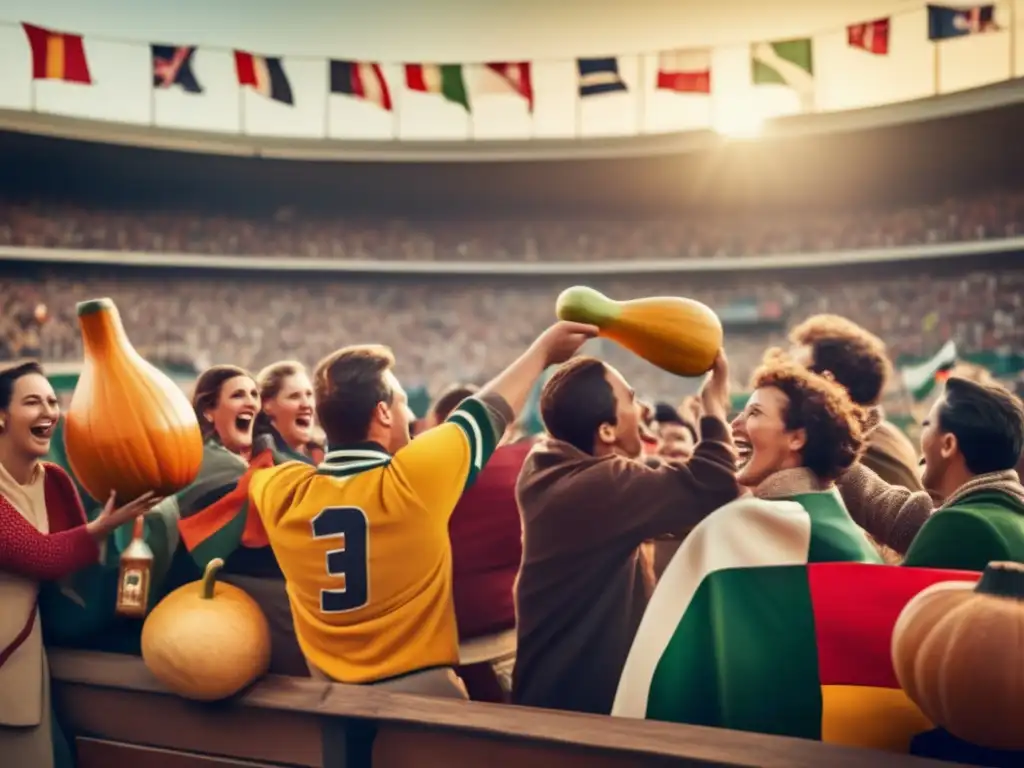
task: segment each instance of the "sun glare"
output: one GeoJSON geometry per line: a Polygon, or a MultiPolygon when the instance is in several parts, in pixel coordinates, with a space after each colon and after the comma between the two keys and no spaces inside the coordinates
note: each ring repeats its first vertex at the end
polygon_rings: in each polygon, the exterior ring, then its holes
{"type": "Polygon", "coordinates": [[[763,112],[758,107],[759,105],[748,102],[734,102],[725,104],[720,104],[714,115],[713,122],[713,127],[716,132],[723,136],[734,139],[753,139],[759,137],[765,121],[763,112]]]}

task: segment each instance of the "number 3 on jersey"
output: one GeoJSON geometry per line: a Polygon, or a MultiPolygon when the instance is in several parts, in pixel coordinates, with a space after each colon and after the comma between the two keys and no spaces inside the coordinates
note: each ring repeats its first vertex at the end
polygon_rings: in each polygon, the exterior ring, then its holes
{"type": "Polygon", "coordinates": [[[340,538],[341,548],[329,550],[326,554],[326,570],[328,575],[343,582],[340,588],[320,590],[320,608],[323,613],[337,613],[355,610],[364,606],[368,601],[368,520],[363,510],[357,507],[325,507],[311,522],[314,539],[340,538]]]}

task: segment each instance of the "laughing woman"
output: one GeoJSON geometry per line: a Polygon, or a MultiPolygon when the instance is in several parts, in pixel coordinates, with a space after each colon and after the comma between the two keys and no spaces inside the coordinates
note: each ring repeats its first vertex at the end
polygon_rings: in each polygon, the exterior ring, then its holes
{"type": "MultiPolygon", "coordinates": [[[[200,476],[191,488],[178,495],[178,505],[174,513],[185,519],[202,510],[217,490],[236,483],[245,472],[253,455],[254,429],[262,404],[256,380],[245,370],[236,366],[220,365],[204,371],[196,382],[193,397],[193,406],[207,442],[200,476]]],[[[215,553],[225,559],[222,579],[243,589],[259,604],[270,624],[272,642],[270,671],[274,673],[305,676],[309,672],[296,640],[282,573],[269,546],[252,547],[241,545],[231,550],[215,553]]],[[[290,408],[279,407],[274,434],[279,439],[294,440],[305,409],[300,396],[298,405],[290,408]]],[[[174,584],[199,577],[198,565],[179,548],[174,584]]]]}
{"type": "Polygon", "coordinates": [[[278,450],[285,451],[306,462],[316,464],[322,460],[323,451],[314,441],[314,399],[312,385],[303,364],[293,361],[281,361],[264,368],[257,376],[256,380],[263,409],[257,418],[256,434],[269,434],[273,439],[278,450]]]}
{"type": "MultiPolygon", "coordinates": [[[[622,675],[612,714],[811,738],[822,721],[819,691],[780,717],[778,691],[802,682],[804,638],[797,623],[810,619],[811,599],[803,565],[810,563],[881,563],[880,557],[845,509],[833,481],[857,460],[863,446],[863,414],[840,385],[791,362],[773,351],[754,375],[753,394],[731,426],[739,456],[737,481],[751,493],[718,509],[694,528],[669,563],[646,609],[622,675]],[[742,661],[742,670],[728,664],[737,657],[742,661]],[[773,674],[747,674],[770,669],[773,674]]],[[[854,718],[864,713],[855,707],[849,711],[854,718]]]]}
{"type": "Polygon", "coordinates": [[[737,481],[757,498],[769,501],[787,500],[799,504],[808,515],[808,562],[880,562],[880,557],[848,513],[833,482],[856,461],[865,447],[863,437],[864,411],[851,401],[844,388],[830,378],[813,373],[791,361],[780,350],[770,350],[754,376],[752,393],[745,408],[731,424],[739,456],[737,481]]]}
{"type": "Polygon", "coordinates": [[[99,562],[101,546],[115,528],[138,517],[156,502],[149,493],[115,511],[113,495],[95,521],[87,522],[82,503],[70,477],[57,465],[43,462],[60,416],[58,400],[40,365],[27,361],[0,371],[0,607],[0,763],[6,768],[40,768],[69,762],[65,742],[57,736],[51,714],[48,670],[36,600],[41,583],[55,581],[99,562]]]}

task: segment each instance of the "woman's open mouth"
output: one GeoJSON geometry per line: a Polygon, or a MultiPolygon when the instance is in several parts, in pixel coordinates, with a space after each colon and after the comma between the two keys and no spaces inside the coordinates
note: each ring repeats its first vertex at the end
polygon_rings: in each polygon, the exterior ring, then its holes
{"type": "Polygon", "coordinates": [[[254,414],[250,413],[241,413],[236,416],[235,423],[236,428],[241,432],[248,432],[252,429],[254,418],[254,414]]]}
{"type": "Polygon", "coordinates": [[[306,430],[312,428],[312,415],[296,415],[295,421],[295,425],[301,429],[306,430]]]}
{"type": "Polygon", "coordinates": [[[47,440],[51,438],[57,422],[54,420],[48,419],[35,423],[30,429],[30,430],[34,437],[43,440],[47,440]]]}
{"type": "Polygon", "coordinates": [[[745,438],[734,437],[734,442],[737,452],[737,469],[742,469],[750,462],[753,452],[752,445],[745,438]]]}

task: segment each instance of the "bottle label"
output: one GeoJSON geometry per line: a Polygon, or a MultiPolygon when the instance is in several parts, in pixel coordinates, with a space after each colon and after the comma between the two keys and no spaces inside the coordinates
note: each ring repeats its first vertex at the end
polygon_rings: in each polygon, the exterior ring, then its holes
{"type": "Polygon", "coordinates": [[[149,582],[149,567],[133,564],[123,566],[119,585],[118,604],[118,613],[131,616],[141,616],[145,614],[148,602],[149,582]]]}

